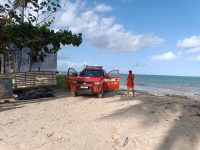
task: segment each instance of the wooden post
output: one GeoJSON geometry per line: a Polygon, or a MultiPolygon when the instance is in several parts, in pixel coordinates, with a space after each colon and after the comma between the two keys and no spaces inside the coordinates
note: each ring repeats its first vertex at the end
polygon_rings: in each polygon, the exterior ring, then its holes
{"type": "Polygon", "coordinates": [[[0,54],[0,74],[4,74],[4,69],[5,71],[4,66],[5,62],[4,61],[4,54],[0,54]]]}
{"type": "Polygon", "coordinates": [[[34,73],[34,88],[36,85],[36,80],[35,82],[36,76],[35,71],[34,73]]]}
{"type": "Polygon", "coordinates": [[[2,56],[0,54],[0,74],[2,74],[2,67],[3,69],[2,64],[2,56]]]}
{"type": "Polygon", "coordinates": [[[25,87],[26,85],[26,71],[25,73],[25,87]]]}

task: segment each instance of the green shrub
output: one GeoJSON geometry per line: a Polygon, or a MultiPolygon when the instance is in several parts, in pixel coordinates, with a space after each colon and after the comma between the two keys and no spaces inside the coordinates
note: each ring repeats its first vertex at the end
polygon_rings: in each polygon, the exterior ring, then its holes
{"type": "Polygon", "coordinates": [[[58,88],[62,88],[66,89],[66,85],[65,76],[64,74],[58,74],[57,77],[57,83],[56,87],[58,88]]]}

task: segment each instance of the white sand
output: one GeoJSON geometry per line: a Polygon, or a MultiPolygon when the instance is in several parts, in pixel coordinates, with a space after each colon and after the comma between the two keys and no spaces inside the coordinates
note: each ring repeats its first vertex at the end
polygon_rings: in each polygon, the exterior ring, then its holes
{"type": "Polygon", "coordinates": [[[200,113],[200,101],[185,98],[164,96],[156,96],[148,94],[139,94],[134,98],[121,95],[112,96],[112,94],[108,93],[105,98],[97,98],[93,96],[87,96],[71,97],[69,93],[63,95],[59,94],[60,97],[37,100],[0,105],[0,150],[32,150],[36,149],[41,150],[121,150],[196,150],[200,149],[200,118],[197,113],[200,113]]]}

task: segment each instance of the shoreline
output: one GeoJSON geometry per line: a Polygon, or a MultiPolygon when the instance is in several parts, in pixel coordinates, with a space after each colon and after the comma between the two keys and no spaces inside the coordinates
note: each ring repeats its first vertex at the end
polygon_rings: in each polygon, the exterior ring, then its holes
{"type": "MultiPolygon", "coordinates": [[[[135,85],[135,89],[136,89],[135,91],[145,92],[150,93],[154,93],[168,95],[186,96],[190,97],[199,98],[200,98],[200,94],[198,90],[198,92],[192,91],[191,90],[186,88],[186,87],[170,86],[166,86],[150,87],[144,87],[135,85]]],[[[122,89],[126,89],[126,86],[121,86],[119,90],[122,89]]]]}
{"type": "MultiPolygon", "coordinates": [[[[136,94],[138,93],[141,94],[147,94],[155,96],[166,96],[173,97],[182,98],[191,99],[200,100],[200,96],[191,96],[187,95],[173,94],[167,93],[155,92],[151,92],[140,90],[135,90],[136,94]]],[[[119,89],[119,91],[121,91],[125,94],[126,91],[127,93],[127,90],[123,88],[119,89]]]]}

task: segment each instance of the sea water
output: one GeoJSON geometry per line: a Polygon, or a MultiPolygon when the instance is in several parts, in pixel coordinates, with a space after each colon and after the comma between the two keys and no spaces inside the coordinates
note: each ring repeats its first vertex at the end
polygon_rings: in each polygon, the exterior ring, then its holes
{"type": "MultiPolygon", "coordinates": [[[[171,94],[179,95],[196,97],[200,97],[200,77],[195,77],[177,76],[173,76],[155,75],[135,75],[135,90],[148,92],[152,93],[171,94]]],[[[120,77],[120,88],[126,88],[126,80],[128,75],[126,74],[121,74],[120,77]]]]}
{"type": "MultiPolygon", "coordinates": [[[[142,75],[136,74],[135,77],[135,90],[137,91],[141,91],[151,93],[171,94],[186,96],[189,96],[196,97],[200,98],[200,77],[181,76],[177,76],[157,75],[142,75]]],[[[120,88],[122,89],[126,89],[126,82],[128,74],[120,74],[120,88]]],[[[59,72],[62,74],[66,74],[66,72],[59,72]]]]}

